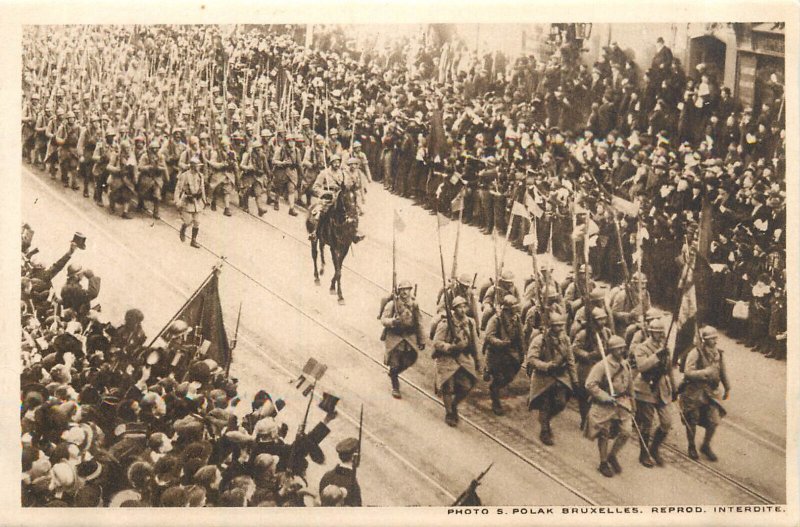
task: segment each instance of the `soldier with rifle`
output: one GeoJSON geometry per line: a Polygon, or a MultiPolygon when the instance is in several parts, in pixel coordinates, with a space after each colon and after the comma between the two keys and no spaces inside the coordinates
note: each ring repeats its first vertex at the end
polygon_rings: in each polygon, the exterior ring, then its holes
{"type": "Polygon", "coordinates": [[[138,206],[139,210],[144,210],[144,201],[151,201],[153,204],[153,219],[160,219],[159,212],[159,208],[162,196],[164,181],[164,175],[166,172],[166,164],[159,151],[160,147],[156,140],[152,140],[148,146],[146,152],[139,158],[138,165],[139,178],[138,185],[138,206]]]}
{"type": "Polygon", "coordinates": [[[269,165],[268,160],[264,152],[264,146],[261,138],[255,138],[250,144],[250,148],[243,154],[240,166],[242,173],[240,192],[240,206],[243,210],[247,210],[249,197],[253,196],[256,202],[259,216],[263,216],[267,211],[267,202],[269,183],[269,165]]]}
{"type": "Polygon", "coordinates": [[[649,330],[648,328],[651,322],[662,317],[662,313],[657,309],[651,308],[646,311],[644,318],[644,324],[637,320],[629,325],[626,329],[624,336],[627,345],[633,350],[633,347],[645,341],[649,335],[649,330]]]}
{"type": "Polygon", "coordinates": [[[477,348],[477,335],[474,320],[467,316],[468,305],[465,299],[457,296],[447,310],[447,323],[438,325],[433,342],[433,357],[435,361],[435,383],[436,393],[442,396],[446,412],[445,421],[449,426],[456,426],[458,422],[458,405],[468,394],[477,382],[477,371],[481,371],[477,348]]]}
{"type": "Polygon", "coordinates": [[[108,182],[109,194],[109,213],[115,214],[117,204],[122,207],[122,219],[131,219],[129,208],[132,200],[135,196],[135,160],[130,142],[125,136],[125,128],[120,128],[118,132],[118,145],[106,166],[106,170],[109,174],[108,182]]]}
{"type": "Polygon", "coordinates": [[[103,139],[98,142],[92,155],[93,164],[92,169],[95,184],[94,191],[94,197],[95,203],[99,206],[103,207],[103,194],[108,185],[111,174],[107,167],[114,166],[119,155],[118,146],[115,140],[116,136],[116,130],[110,126],[105,129],[103,139]]]}
{"type": "MultiPolygon", "coordinates": [[[[89,185],[94,179],[93,164],[94,166],[93,155],[94,151],[98,142],[102,140],[103,129],[101,127],[100,115],[93,114],[90,119],[90,124],[82,129],[78,141],[77,149],[80,155],[79,162],[79,169],[80,175],[83,180],[83,197],[89,197],[89,185]]],[[[98,185],[95,181],[95,187],[98,185]]]]}
{"type": "Polygon", "coordinates": [[[237,189],[238,171],[238,160],[235,152],[232,148],[230,139],[226,136],[222,136],[211,152],[208,162],[210,173],[208,181],[208,191],[212,211],[216,210],[217,195],[222,194],[225,216],[231,216],[230,199],[237,189]]]}
{"type": "Polygon", "coordinates": [[[699,331],[700,345],[690,350],[686,358],[683,383],[679,389],[681,405],[684,413],[689,455],[693,460],[699,458],[695,443],[695,434],[697,425],[705,428],[705,435],[700,450],[709,461],[716,461],[717,457],[711,448],[711,440],[721,420],[726,414],[721,401],[729,399],[731,388],[725,365],[723,351],[717,348],[717,330],[710,326],[705,326],[699,331]],[[720,383],[723,389],[720,394],[720,383]]]}
{"type": "Polygon", "coordinates": [[[504,270],[497,281],[498,287],[494,284],[489,285],[484,294],[482,300],[483,303],[481,311],[481,329],[485,329],[490,317],[495,313],[495,303],[499,303],[498,301],[507,295],[511,295],[520,300],[521,295],[514,282],[514,273],[510,270],[504,270]]]}
{"type": "Polygon", "coordinates": [[[564,314],[552,313],[549,317],[548,325],[543,328],[543,332],[535,337],[530,343],[526,361],[526,371],[531,380],[530,385],[528,405],[529,410],[539,410],[538,418],[540,425],[540,440],[546,445],[550,446],[554,444],[551,426],[551,420],[563,410],[577,386],[578,379],[576,365],[571,345],[564,331],[566,320],[564,314]]]}
{"type": "Polygon", "coordinates": [[[589,373],[593,366],[602,359],[601,348],[607,348],[610,337],[614,334],[606,325],[607,315],[603,308],[595,307],[590,314],[590,320],[574,337],[572,345],[577,364],[578,378],[578,388],[575,394],[578,401],[579,412],[581,417],[580,430],[585,428],[592,398],[584,386],[589,373]]]}
{"type": "Polygon", "coordinates": [[[650,298],[649,293],[646,288],[647,278],[645,274],[640,272],[636,272],[631,276],[630,281],[617,289],[612,293],[609,301],[610,309],[613,314],[613,323],[615,334],[620,336],[624,336],[626,328],[637,319],[650,308],[650,298]]]}
{"type": "Polygon", "coordinates": [[[593,366],[586,380],[585,387],[592,397],[593,401],[584,433],[589,440],[597,439],[600,462],[598,471],[609,478],[623,471],[617,456],[631,435],[635,409],[633,372],[626,358],[627,352],[624,341],[620,336],[612,335],[608,342],[608,354],[601,350],[603,358],[593,366]],[[609,451],[608,443],[610,439],[614,440],[609,451]]]}
{"type": "Polygon", "coordinates": [[[164,194],[174,191],[175,185],[179,171],[178,164],[182,154],[186,150],[186,146],[183,135],[184,131],[180,126],[174,126],[168,139],[161,145],[160,154],[163,158],[166,165],[166,170],[164,188],[164,194]]]}
{"type": "Polygon", "coordinates": [[[55,137],[55,144],[58,145],[58,158],[61,175],[61,179],[64,187],[71,187],[74,191],[79,188],[76,179],[78,175],[79,163],[80,154],[78,150],[78,143],[81,133],[81,128],[77,123],[77,119],[73,110],[66,113],[66,122],[62,123],[56,132],[55,137]]]}
{"type": "Polygon", "coordinates": [[[489,388],[493,412],[500,416],[505,413],[500,400],[500,390],[510,384],[513,380],[520,368],[524,357],[524,349],[523,330],[519,312],[519,303],[517,298],[512,295],[506,295],[503,299],[501,312],[493,314],[488,323],[484,340],[484,349],[486,357],[484,380],[491,381],[489,388]]]}
{"type": "Polygon", "coordinates": [[[399,380],[399,375],[414,364],[419,356],[417,350],[424,350],[425,346],[424,335],[419,307],[411,295],[413,288],[409,280],[403,280],[396,286],[396,292],[388,303],[384,306],[381,316],[381,323],[385,327],[381,338],[385,344],[384,364],[388,366],[392,389],[392,396],[397,399],[401,399],[399,380]]]}
{"type": "Polygon", "coordinates": [[[664,463],[658,450],[672,428],[672,402],[676,393],[674,376],[665,337],[664,324],[660,317],[649,322],[647,339],[640,343],[631,347],[631,365],[635,371],[635,396],[637,403],[636,420],[641,431],[639,460],[642,465],[649,468],[655,464],[662,467],[664,463]],[[652,436],[652,442],[648,443],[656,414],[658,418],[658,426],[652,436]]]}
{"type": "Polygon", "coordinates": [[[432,339],[436,331],[437,326],[444,320],[446,312],[444,294],[447,293],[450,303],[455,298],[459,296],[466,300],[468,308],[467,315],[474,320],[477,329],[479,324],[479,309],[474,289],[474,283],[477,275],[471,277],[466,273],[461,273],[457,279],[452,279],[447,288],[440,289],[437,299],[437,312],[434,316],[431,322],[430,337],[432,339]]]}

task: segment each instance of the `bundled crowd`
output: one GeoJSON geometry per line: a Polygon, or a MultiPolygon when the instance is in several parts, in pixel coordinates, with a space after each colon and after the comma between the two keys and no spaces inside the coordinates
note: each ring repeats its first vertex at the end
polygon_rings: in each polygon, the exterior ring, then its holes
{"type": "Polygon", "coordinates": [[[589,257],[596,276],[616,284],[626,279],[619,252],[631,266],[637,232],[644,231],[642,267],[654,280],[654,302],[671,307],[679,299],[680,249],[698,219],[704,198],[712,204],[714,227],[711,261],[713,272],[708,322],[746,336],[746,343],[771,356],[782,357],[786,325],[785,258],[785,116],[782,87],[776,73],[755,107],[742,107],[721,84],[715,64],[701,64],[688,73],[659,37],[650,67],[635,64],[615,42],[604,49],[592,67],[581,62],[580,42],[563,33],[550,58],[520,57],[512,64],[500,51],[479,56],[454,37],[433,30],[424,38],[406,38],[380,47],[369,41],[358,50],[341,28],[316,27],[311,49],[295,42],[296,28],[280,33],[253,28],[224,33],[216,26],[96,26],[28,29],[23,40],[23,158],[62,176],[65,185],[94,195],[95,200],[130,217],[130,208],[152,200],[155,217],[160,202],[172,194],[184,217],[183,239],[189,225],[196,245],[199,210],[222,199],[226,216],[233,197],[247,210],[252,196],[261,215],[285,198],[291,215],[300,201],[311,208],[330,188],[345,188],[364,199],[368,180],[379,180],[396,193],[447,213],[453,196],[463,196],[462,220],[489,232],[505,232],[520,249],[531,221],[511,214],[513,203],[532,197],[542,215],[537,222],[537,248],[569,261],[575,210],[588,210],[596,231],[589,257]],[[631,207],[609,207],[610,195],[626,200],[631,207]]]}
{"type": "Polygon", "coordinates": [[[95,301],[100,289],[100,278],[91,271],[69,261],[82,240],[73,241],[67,253],[47,268],[32,247],[33,229],[23,224],[22,241],[22,365],[21,384],[22,506],[74,507],[293,506],[361,506],[361,497],[353,466],[359,446],[357,439],[344,439],[336,447],[340,463],[322,477],[318,489],[309,487],[305,476],[310,459],[318,465],[326,461],[320,444],[330,431],[327,424],[336,417],[333,410],[309,432],[300,429],[289,443],[287,426],[280,416],[285,404],[261,389],[250,402],[240,400],[237,381],[212,359],[205,357],[202,335],[182,320],[174,320],[154,342],[148,344],[142,325],[145,316],[139,309],[129,309],[120,325],[109,323],[95,301]],[[67,280],[60,292],[54,291],[53,280],[66,266],[67,280]]]}

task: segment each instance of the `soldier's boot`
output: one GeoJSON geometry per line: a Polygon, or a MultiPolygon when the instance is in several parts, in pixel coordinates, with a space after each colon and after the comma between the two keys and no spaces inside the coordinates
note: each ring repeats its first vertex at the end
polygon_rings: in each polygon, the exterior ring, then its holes
{"type": "Polygon", "coordinates": [[[554,441],[552,431],[550,425],[549,415],[545,417],[540,417],[540,439],[543,444],[549,446],[554,446],[554,441]]]}
{"type": "Polygon", "coordinates": [[[211,209],[212,211],[216,211],[217,209],[216,201],[216,197],[212,195],[211,200],[211,209]]]}
{"type": "Polygon", "coordinates": [[[69,178],[70,186],[72,190],[76,191],[80,189],[80,187],[77,181],[77,173],[74,171],[70,171],[69,174],[69,178]]]}
{"type": "Polygon", "coordinates": [[[586,426],[591,403],[585,396],[578,397],[578,403],[580,418],[580,430],[584,430],[586,426]]]}
{"type": "Polygon", "coordinates": [[[190,245],[195,248],[200,248],[200,246],[197,241],[197,236],[199,231],[199,227],[192,227],[191,238],[191,240],[190,245]]]}
{"type": "Polygon", "coordinates": [[[90,178],[86,175],[84,174],[82,180],[83,178],[83,197],[89,198],[89,180],[90,178]]]}
{"type": "Polygon", "coordinates": [[[145,207],[144,203],[144,199],[140,197],[138,200],[137,207],[137,211],[143,211],[145,207]]]}
{"type": "Polygon", "coordinates": [[[654,461],[651,455],[648,451],[647,445],[649,440],[649,434],[643,432],[640,439],[640,448],[639,461],[644,467],[651,468],[654,466],[654,461]]]}
{"type": "Polygon", "coordinates": [[[392,390],[392,396],[396,399],[401,399],[402,397],[400,393],[399,374],[396,368],[390,368],[389,375],[391,380],[392,390]]]}
{"type": "Polygon", "coordinates": [[[692,424],[686,426],[686,432],[688,444],[688,454],[691,459],[695,460],[699,460],[699,455],[696,448],[695,441],[695,434],[696,426],[692,424]]]}
{"type": "Polygon", "coordinates": [[[225,207],[224,210],[223,214],[228,217],[232,216],[232,213],[229,207],[225,207]]]}
{"type": "Polygon", "coordinates": [[[650,447],[650,454],[656,465],[660,467],[664,466],[664,461],[660,453],[660,447],[663,442],[667,436],[667,433],[660,428],[655,431],[652,443],[650,447]]]}
{"type": "Polygon", "coordinates": [[[227,194],[223,194],[224,212],[222,213],[226,216],[232,216],[232,214],[230,208],[230,196],[226,193],[227,194]]]}
{"type": "Polygon", "coordinates": [[[499,386],[498,388],[493,381],[489,388],[490,390],[491,402],[492,410],[495,415],[501,416],[505,414],[505,411],[501,404],[499,390],[499,386]]]}
{"type": "Polygon", "coordinates": [[[130,216],[129,211],[129,204],[130,203],[126,202],[123,205],[123,212],[121,217],[124,219],[132,219],[132,216],[130,216]]]}
{"type": "Polygon", "coordinates": [[[153,218],[156,220],[160,219],[159,210],[160,206],[158,200],[154,200],[153,203],[153,218]]]}
{"type": "Polygon", "coordinates": [[[710,444],[712,438],[716,429],[713,425],[706,428],[705,435],[700,450],[709,461],[716,462],[718,459],[716,455],[712,450],[710,444]]]}
{"type": "Polygon", "coordinates": [[[608,460],[609,456],[608,449],[608,438],[601,434],[598,438],[598,449],[600,461],[598,468],[598,471],[606,477],[609,478],[613,477],[615,473],[608,460]]]}
{"type": "Polygon", "coordinates": [[[445,423],[449,426],[453,427],[457,426],[457,422],[454,413],[453,394],[443,394],[443,401],[446,413],[445,418],[445,423]]]}
{"type": "Polygon", "coordinates": [[[183,224],[180,229],[180,233],[179,234],[181,242],[185,242],[186,238],[186,234],[187,226],[186,224],[183,224]]]}
{"type": "Polygon", "coordinates": [[[629,436],[620,434],[616,438],[610,451],[607,459],[609,464],[616,474],[620,474],[622,472],[622,468],[617,458],[617,454],[620,452],[623,447],[627,442],[629,436]]]}
{"type": "MultiPolygon", "coordinates": [[[[243,210],[247,211],[248,209],[249,192],[246,192],[239,195],[239,207],[243,210]]],[[[259,208],[259,213],[260,211],[260,206],[259,208]]]]}

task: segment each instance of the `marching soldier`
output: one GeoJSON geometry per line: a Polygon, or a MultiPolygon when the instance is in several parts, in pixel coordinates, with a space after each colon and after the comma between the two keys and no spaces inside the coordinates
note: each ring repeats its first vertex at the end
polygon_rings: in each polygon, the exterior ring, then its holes
{"type": "Polygon", "coordinates": [[[435,334],[437,326],[443,321],[446,313],[444,294],[446,291],[449,296],[450,301],[455,298],[460,296],[467,301],[467,314],[475,323],[477,333],[480,335],[479,324],[479,310],[477,300],[474,292],[473,279],[466,273],[462,273],[456,281],[452,279],[447,289],[440,289],[437,301],[437,311],[431,322],[430,336],[431,340],[435,334]]]}
{"type": "Polygon", "coordinates": [[[663,460],[658,450],[672,428],[671,407],[675,390],[675,384],[665,336],[663,321],[657,318],[649,323],[648,331],[649,335],[644,342],[631,347],[633,359],[631,363],[637,374],[635,378],[635,395],[637,403],[636,419],[641,433],[639,462],[646,467],[652,467],[654,462],[659,466],[663,466],[663,460]],[[652,443],[648,443],[656,414],[658,418],[658,427],[653,435],[652,443]]]}
{"type": "Polygon", "coordinates": [[[592,368],[602,357],[600,346],[606,349],[610,338],[613,334],[606,325],[607,317],[605,310],[596,307],[591,312],[592,322],[579,330],[573,341],[573,352],[576,358],[578,375],[578,387],[575,394],[577,398],[581,420],[580,427],[582,431],[585,427],[591,404],[591,397],[584,386],[589,373],[592,368]]]}
{"type": "Polygon", "coordinates": [[[539,410],[538,418],[540,425],[540,440],[546,445],[550,446],[554,444],[550,421],[564,409],[578,382],[576,364],[570,343],[564,331],[566,316],[554,312],[550,317],[549,326],[544,333],[538,335],[530,342],[526,362],[526,372],[531,379],[528,406],[529,410],[539,410]]]}
{"type": "Polygon", "coordinates": [[[588,375],[585,386],[592,397],[593,401],[585,430],[585,436],[590,439],[597,439],[600,462],[597,470],[609,478],[622,472],[617,456],[632,433],[633,416],[635,409],[633,372],[626,359],[627,352],[624,341],[620,336],[612,335],[608,343],[608,352],[604,359],[594,365],[588,375]],[[609,451],[608,441],[613,438],[614,441],[609,451]]]}
{"type": "Polygon", "coordinates": [[[644,312],[646,313],[650,306],[650,297],[647,288],[647,277],[642,273],[636,272],[631,277],[630,282],[620,287],[614,292],[609,301],[610,309],[613,314],[614,330],[617,335],[624,336],[626,328],[632,323],[644,312]],[[641,287],[641,297],[639,291],[640,286],[641,287]]]}
{"type": "Polygon", "coordinates": [[[461,297],[456,297],[452,303],[452,320],[438,325],[433,344],[433,357],[435,361],[435,385],[436,393],[442,396],[446,412],[445,421],[448,425],[454,427],[458,422],[458,405],[469,393],[477,381],[477,371],[480,371],[480,360],[477,353],[477,334],[473,320],[467,316],[467,301],[461,297]]]}
{"type": "Polygon", "coordinates": [[[60,167],[61,177],[64,187],[71,187],[74,191],[79,189],[76,179],[80,155],[78,151],[78,143],[81,132],[81,127],[77,124],[75,114],[72,110],[66,113],[66,122],[61,125],[58,129],[55,136],[55,143],[59,146],[58,151],[58,159],[60,167]]]}
{"type": "Polygon", "coordinates": [[[654,308],[647,309],[644,319],[645,327],[637,320],[630,324],[626,330],[624,337],[628,346],[633,350],[633,346],[637,345],[645,341],[649,335],[648,328],[651,322],[662,317],[662,315],[660,311],[654,308]]]}
{"type": "Polygon", "coordinates": [[[384,362],[389,368],[389,372],[392,388],[392,396],[397,399],[401,398],[399,387],[399,375],[414,364],[418,357],[417,349],[424,350],[425,344],[419,307],[412,297],[412,291],[413,287],[408,280],[402,280],[397,287],[397,295],[386,304],[381,315],[381,321],[384,327],[384,331],[381,338],[385,343],[385,351],[384,362]]]}
{"type": "MultiPolygon", "coordinates": [[[[596,308],[602,309],[607,314],[603,321],[605,327],[613,331],[613,318],[608,307],[605,302],[605,297],[608,289],[596,287],[588,295],[590,311],[596,308]]],[[[586,325],[586,310],[582,303],[576,312],[573,312],[574,316],[572,324],[569,333],[572,338],[586,325]]]]}
{"type": "Polygon", "coordinates": [[[58,156],[59,150],[56,140],[57,133],[61,128],[64,121],[65,111],[59,106],[55,114],[50,119],[45,129],[45,135],[47,143],[44,160],[47,169],[50,174],[51,179],[55,179],[58,168],[58,164],[59,160],[58,156]]]}
{"type": "MultiPolygon", "coordinates": [[[[101,127],[100,117],[94,113],[91,117],[89,126],[82,129],[78,140],[77,149],[80,155],[79,164],[80,175],[83,180],[83,197],[89,197],[89,192],[88,188],[94,177],[93,164],[94,166],[93,155],[94,151],[98,142],[102,140],[103,129],[101,127]]],[[[95,189],[97,185],[97,182],[95,182],[95,189]]]]}
{"type": "Polygon", "coordinates": [[[590,278],[591,274],[591,267],[585,264],[580,264],[577,274],[574,278],[564,289],[564,296],[570,320],[574,319],[575,313],[582,307],[584,297],[593,291],[597,284],[590,278]]]}
{"type": "MultiPolygon", "coordinates": [[[[274,172],[274,183],[278,188],[278,192],[285,192],[285,196],[289,205],[289,213],[292,217],[297,215],[295,208],[299,178],[297,168],[300,164],[301,160],[295,147],[293,136],[289,135],[285,132],[279,131],[277,137],[277,144],[272,159],[272,164],[274,172]]],[[[279,198],[276,194],[274,205],[275,211],[279,210],[279,198]]]]}
{"type": "Polygon", "coordinates": [[[489,319],[495,312],[495,299],[502,299],[507,295],[511,295],[518,299],[520,298],[520,293],[514,283],[514,275],[512,271],[508,270],[504,270],[498,281],[498,288],[493,284],[486,289],[482,299],[481,329],[484,330],[489,319]]]}
{"type": "Polygon", "coordinates": [[[174,191],[177,176],[180,171],[178,165],[183,153],[186,149],[186,145],[183,141],[183,128],[176,126],[172,128],[172,132],[168,139],[163,143],[159,152],[166,166],[165,182],[164,187],[164,194],[174,191]]]}
{"type": "Polygon", "coordinates": [[[131,219],[129,212],[130,203],[135,196],[135,162],[129,141],[123,138],[124,128],[120,128],[119,132],[120,140],[116,153],[109,162],[106,169],[109,174],[109,213],[114,215],[117,205],[122,205],[122,219],[131,219]]]}
{"type": "Polygon", "coordinates": [[[104,139],[96,144],[94,152],[92,156],[93,163],[92,170],[95,183],[94,194],[94,199],[97,205],[103,207],[103,194],[108,185],[108,181],[111,176],[109,166],[113,167],[117,164],[118,151],[118,147],[115,141],[116,131],[110,126],[105,129],[104,139]]]}
{"type": "Polygon", "coordinates": [[[566,310],[563,299],[556,289],[545,288],[542,293],[545,303],[544,309],[538,302],[531,305],[526,313],[523,327],[525,342],[529,345],[532,339],[541,333],[542,327],[546,325],[548,317],[556,313],[566,316],[566,310]]]}
{"type": "Polygon", "coordinates": [[[727,400],[730,395],[731,389],[723,358],[723,351],[717,348],[717,330],[709,325],[700,330],[701,345],[690,350],[687,356],[680,399],[685,416],[689,456],[693,459],[699,458],[695,443],[695,434],[697,425],[705,428],[705,435],[700,450],[710,461],[716,461],[717,457],[711,449],[711,440],[721,419],[726,413],[720,400],[727,400]],[[719,388],[720,383],[724,390],[721,395],[719,388]]]}
{"type": "Polygon", "coordinates": [[[250,149],[245,152],[242,159],[240,167],[242,171],[240,202],[240,207],[244,210],[248,210],[248,202],[251,195],[255,198],[259,216],[263,216],[267,211],[267,201],[269,185],[269,166],[267,158],[264,153],[263,144],[260,138],[255,138],[251,143],[250,149]]]}
{"type": "Polygon", "coordinates": [[[230,196],[234,193],[237,186],[237,174],[238,162],[236,158],[236,154],[231,148],[231,142],[227,136],[221,137],[217,147],[212,150],[208,162],[210,173],[208,181],[208,189],[212,212],[216,210],[217,195],[222,194],[225,216],[231,216],[230,203],[230,196]]]}
{"type": "Polygon", "coordinates": [[[159,144],[154,140],[149,145],[145,153],[139,158],[138,165],[139,178],[138,185],[138,210],[144,210],[144,201],[152,201],[153,205],[153,219],[160,219],[159,212],[159,207],[162,196],[162,192],[164,177],[163,175],[166,171],[166,165],[163,158],[159,152],[159,144]]]}
{"type": "Polygon", "coordinates": [[[501,416],[505,413],[500,400],[500,390],[510,384],[520,369],[524,356],[523,348],[524,344],[522,324],[519,313],[519,303],[517,298],[512,295],[506,295],[503,299],[503,307],[499,314],[494,314],[488,322],[484,342],[484,346],[486,354],[484,380],[492,379],[489,388],[492,404],[492,411],[497,415],[501,416]]]}
{"type": "Polygon", "coordinates": [[[190,245],[195,248],[201,247],[196,241],[199,230],[199,216],[206,203],[206,198],[202,175],[199,172],[201,161],[199,157],[195,156],[190,159],[190,169],[179,174],[176,186],[174,200],[181,216],[182,224],[180,231],[180,242],[185,242],[187,228],[191,223],[192,227],[190,245]]]}

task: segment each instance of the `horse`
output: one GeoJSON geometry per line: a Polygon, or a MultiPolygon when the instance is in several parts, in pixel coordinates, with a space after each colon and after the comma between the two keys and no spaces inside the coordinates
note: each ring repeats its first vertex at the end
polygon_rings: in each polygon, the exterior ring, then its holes
{"type": "MultiPolygon", "coordinates": [[[[338,295],[338,303],[343,306],[344,302],[341,285],[341,278],[343,262],[347,255],[357,233],[358,221],[356,197],[352,191],[341,188],[336,195],[331,206],[326,213],[321,216],[315,230],[316,234],[312,240],[311,248],[314,267],[315,284],[319,284],[319,275],[324,274],[324,246],[328,246],[331,253],[331,257],[334,267],[334,274],[331,280],[329,293],[338,295]],[[318,271],[317,262],[317,252],[321,255],[322,269],[318,271]]],[[[311,224],[307,221],[307,229],[311,224]]]]}

